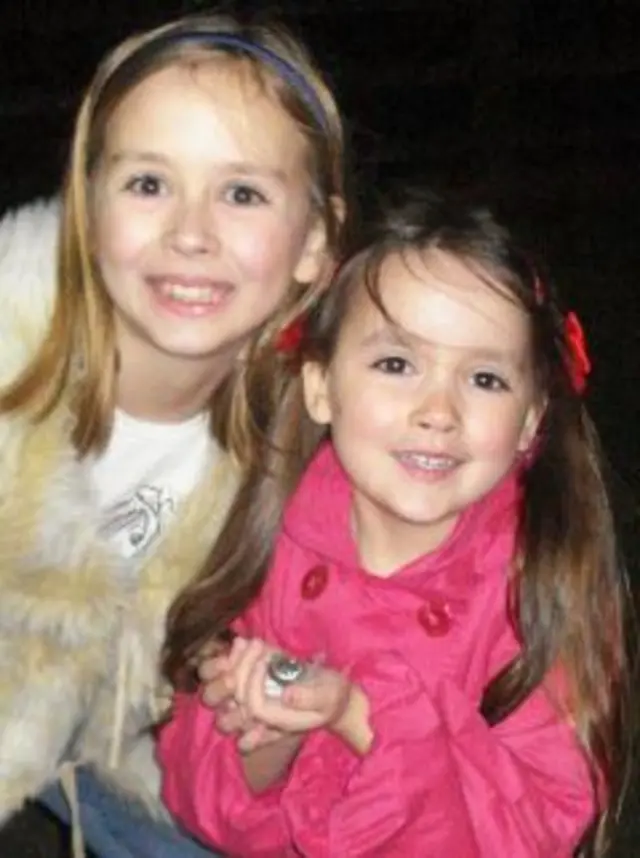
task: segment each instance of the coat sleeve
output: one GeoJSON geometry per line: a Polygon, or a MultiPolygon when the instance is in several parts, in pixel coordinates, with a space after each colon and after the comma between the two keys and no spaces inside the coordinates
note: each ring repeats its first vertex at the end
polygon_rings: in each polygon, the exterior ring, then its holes
{"type": "Polygon", "coordinates": [[[215,729],[215,714],[202,703],[197,694],[176,696],[171,719],[160,731],[157,749],[158,759],[163,773],[162,798],[172,815],[193,835],[207,844],[223,847],[226,852],[252,858],[283,858],[290,842],[284,815],[278,810],[283,784],[277,784],[258,795],[252,793],[245,779],[233,737],[223,735],[215,729]]]}
{"type": "Polygon", "coordinates": [[[594,800],[588,768],[570,727],[560,719],[544,691],[537,692],[500,726],[489,727],[470,700],[452,683],[444,680],[434,689],[426,689],[420,677],[397,654],[373,654],[354,668],[353,679],[366,691],[371,707],[371,720],[375,738],[371,751],[354,765],[346,748],[340,751],[333,738],[319,731],[302,749],[282,797],[281,812],[286,817],[296,848],[308,858],[388,858],[419,854],[440,858],[456,855],[473,858],[570,858],[594,814],[594,800]]]}
{"type": "Polygon", "coordinates": [[[303,854],[309,858],[391,858],[419,854],[442,858],[454,855],[473,858],[570,858],[593,815],[594,802],[588,769],[570,727],[561,720],[544,692],[538,692],[498,727],[489,727],[471,702],[454,684],[445,681],[429,691],[415,672],[395,653],[373,655],[353,667],[353,679],[364,688],[370,701],[375,740],[369,754],[359,759],[333,735],[321,730],[309,737],[294,763],[288,779],[260,796],[252,795],[245,783],[233,742],[215,732],[215,720],[195,696],[181,702],[160,743],[160,757],[164,770],[164,800],[180,822],[204,841],[250,857],[273,858],[287,854],[303,854]]]}

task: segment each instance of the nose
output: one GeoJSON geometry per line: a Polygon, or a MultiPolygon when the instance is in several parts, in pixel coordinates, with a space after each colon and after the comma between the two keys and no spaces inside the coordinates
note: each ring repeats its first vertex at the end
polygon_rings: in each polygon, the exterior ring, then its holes
{"type": "Polygon", "coordinates": [[[412,422],[420,427],[447,433],[453,431],[459,423],[459,411],[455,393],[448,384],[432,383],[421,389],[417,394],[412,415],[412,422]]]}
{"type": "Polygon", "coordinates": [[[172,249],[185,256],[197,256],[213,252],[218,247],[218,240],[213,213],[206,197],[185,198],[177,202],[169,221],[167,232],[167,239],[172,249]]]}

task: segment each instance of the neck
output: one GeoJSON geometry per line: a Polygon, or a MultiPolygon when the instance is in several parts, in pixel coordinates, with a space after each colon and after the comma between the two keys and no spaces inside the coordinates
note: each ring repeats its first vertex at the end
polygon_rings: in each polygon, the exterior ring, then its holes
{"type": "Polygon", "coordinates": [[[386,511],[355,496],[353,506],[353,524],[360,562],[363,568],[375,576],[384,578],[389,577],[407,565],[435,551],[444,543],[455,527],[458,518],[448,518],[442,521],[426,524],[413,522],[396,518],[386,511]]]}
{"type": "Polygon", "coordinates": [[[120,366],[117,382],[116,405],[130,415],[143,420],[162,422],[179,422],[207,409],[213,393],[230,372],[237,357],[237,349],[227,354],[210,356],[206,359],[178,357],[160,352],[130,339],[125,341],[119,340],[120,366]]]}

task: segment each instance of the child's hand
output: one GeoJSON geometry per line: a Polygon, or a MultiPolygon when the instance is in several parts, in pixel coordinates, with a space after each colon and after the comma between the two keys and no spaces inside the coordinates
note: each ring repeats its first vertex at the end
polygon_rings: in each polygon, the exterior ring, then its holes
{"type": "Polygon", "coordinates": [[[216,724],[220,732],[231,735],[238,735],[238,745],[241,751],[247,753],[277,741],[283,737],[282,731],[274,729],[251,718],[244,707],[235,698],[237,668],[248,645],[248,640],[236,636],[231,646],[224,654],[215,653],[204,656],[198,667],[198,674],[202,684],[202,698],[205,704],[216,711],[216,724]]]}
{"type": "Polygon", "coordinates": [[[235,700],[251,719],[284,733],[296,733],[305,732],[323,727],[334,728],[343,716],[350,700],[352,687],[348,680],[338,672],[317,666],[312,667],[308,676],[299,682],[284,689],[282,697],[275,699],[265,694],[265,684],[270,660],[278,651],[257,638],[245,643],[234,667],[235,700]]]}
{"type": "Polygon", "coordinates": [[[248,640],[236,637],[230,649],[225,654],[204,659],[199,668],[199,675],[203,685],[202,698],[206,704],[217,710],[217,725],[222,732],[238,735],[238,748],[247,753],[290,736],[325,727],[334,731],[361,753],[368,746],[367,703],[362,694],[340,673],[314,665],[305,679],[286,688],[281,698],[275,699],[265,695],[265,683],[270,659],[279,651],[258,639],[248,640]]]}
{"type": "Polygon", "coordinates": [[[230,646],[223,652],[218,649],[205,652],[198,664],[197,671],[201,686],[201,696],[204,703],[211,708],[216,710],[224,703],[233,700],[235,691],[235,668],[248,642],[244,638],[236,637],[230,646]]]}

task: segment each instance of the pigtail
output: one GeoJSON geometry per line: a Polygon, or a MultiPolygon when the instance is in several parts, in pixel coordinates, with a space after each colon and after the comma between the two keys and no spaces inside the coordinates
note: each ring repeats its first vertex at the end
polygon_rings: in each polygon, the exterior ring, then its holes
{"type": "Polygon", "coordinates": [[[599,806],[606,806],[579,854],[584,856],[602,854],[626,779],[629,694],[625,644],[627,590],[617,551],[613,518],[601,466],[602,458],[597,433],[579,397],[565,389],[563,396],[551,396],[535,459],[522,475],[522,502],[516,568],[511,588],[511,605],[514,623],[522,643],[522,652],[486,687],[481,710],[491,725],[503,720],[551,675],[557,677],[560,668],[564,699],[553,698],[563,715],[573,723],[593,773],[594,793],[599,806]]]}
{"type": "Polygon", "coordinates": [[[267,574],[285,506],[308,461],[317,448],[323,432],[306,416],[298,361],[272,350],[257,359],[255,355],[229,379],[219,395],[228,399],[229,418],[226,424],[226,441],[243,460],[243,479],[219,537],[195,580],[182,591],[169,611],[163,659],[163,673],[175,687],[189,687],[192,679],[189,668],[206,644],[228,638],[230,624],[258,595],[267,574]],[[233,434],[233,426],[242,430],[239,436],[233,434]]]}

